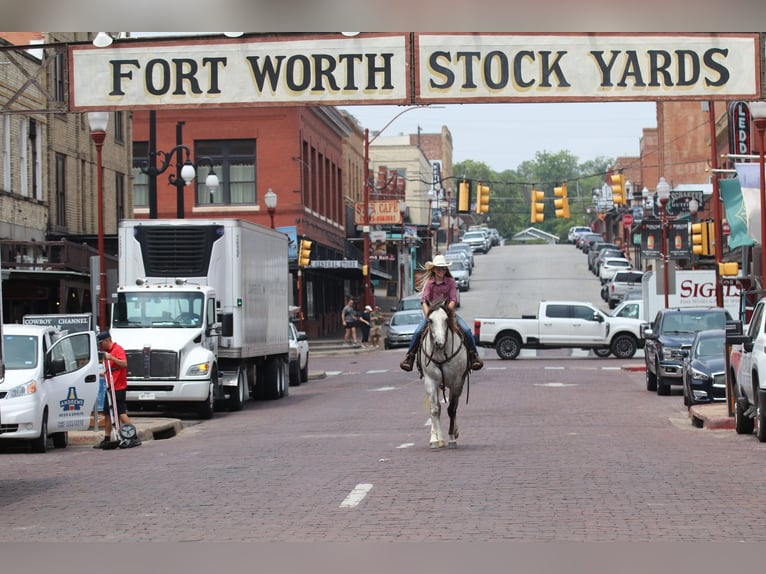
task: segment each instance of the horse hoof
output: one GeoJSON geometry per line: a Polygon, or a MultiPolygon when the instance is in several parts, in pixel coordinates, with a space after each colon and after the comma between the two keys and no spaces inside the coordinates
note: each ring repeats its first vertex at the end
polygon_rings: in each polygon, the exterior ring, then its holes
{"type": "Polygon", "coordinates": [[[439,446],[440,446],[438,442],[431,442],[430,444],[430,448],[434,450],[439,448],[439,446]]]}
{"type": "Polygon", "coordinates": [[[456,441],[452,441],[448,443],[447,447],[451,449],[456,449],[457,447],[457,443],[456,441]]]}

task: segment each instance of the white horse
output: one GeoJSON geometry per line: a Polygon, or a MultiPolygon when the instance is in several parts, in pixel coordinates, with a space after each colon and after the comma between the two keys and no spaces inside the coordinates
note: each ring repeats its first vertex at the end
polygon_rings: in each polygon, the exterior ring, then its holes
{"type": "Polygon", "coordinates": [[[463,336],[456,324],[453,310],[440,303],[430,307],[427,318],[428,323],[422,335],[418,355],[418,366],[425,380],[425,388],[431,423],[430,446],[433,449],[444,447],[445,443],[440,421],[441,407],[439,393],[440,389],[446,403],[449,399],[448,412],[450,419],[448,447],[455,449],[459,432],[456,415],[459,401],[468,373],[468,351],[463,341],[463,336]]]}

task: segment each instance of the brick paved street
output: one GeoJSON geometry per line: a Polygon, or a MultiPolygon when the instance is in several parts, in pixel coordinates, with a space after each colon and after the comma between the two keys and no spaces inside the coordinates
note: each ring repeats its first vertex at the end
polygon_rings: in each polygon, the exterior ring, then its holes
{"type": "Polygon", "coordinates": [[[312,370],[326,370],[329,376],[292,388],[287,400],[250,404],[240,413],[219,413],[213,420],[189,427],[173,439],[150,441],[137,449],[104,452],[77,446],[40,455],[4,452],[0,456],[4,485],[0,495],[5,541],[123,541],[422,541],[438,539],[469,541],[764,541],[766,501],[757,495],[764,450],[754,437],[694,428],[685,416],[680,395],[661,397],[644,389],[643,373],[621,371],[621,360],[568,358],[565,353],[547,352],[546,357],[503,362],[488,354],[485,369],[472,377],[468,405],[462,400],[458,411],[461,431],[458,450],[429,451],[422,381],[395,368],[403,352],[394,350],[312,360],[312,370]],[[75,515],[79,528],[70,528],[75,515]]]}

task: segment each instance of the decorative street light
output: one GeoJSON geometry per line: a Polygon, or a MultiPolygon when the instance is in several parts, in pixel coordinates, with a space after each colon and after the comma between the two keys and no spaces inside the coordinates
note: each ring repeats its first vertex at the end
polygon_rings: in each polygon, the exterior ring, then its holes
{"type": "Polygon", "coordinates": [[[661,252],[663,265],[664,308],[669,308],[669,285],[668,272],[669,258],[667,242],[667,215],[666,208],[670,194],[670,187],[664,177],[660,177],[656,190],[660,206],[661,224],[662,231],[661,248],[661,252]]]}
{"type": "Polygon", "coordinates": [[[100,332],[106,330],[106,278],[105,263],[103,197],[103,171],[102,150],[109,118],[109,112],[102,111],[88,112],[88,119],[92,138],[96,147],[97,153],[97,229],[98,236],[97,243],[99,262],[99,285],[98,308],[98,323],[100,332]]]}
{"type": "Polygon", "coordinates": [[[766,278],[766,181],[765,177],[766,173],[766,166],[764,145],[765,139],[764,135],[766,131],[766,101],[759,101],[755,102],[751,102],[749,106],[752,122],[758,134],[759,142],[760,192],[761,206],[760,213],[761,235],[761,281],[762,289],[765,283],[764,278],[766,278]]]}
{"type": "Polygon", "coordinates": [[[401,232],[400,251],[399,274],[400,299],[404,297],[404,289],[403,285],[404,277],[405,247],[405,228],[404,224],[407,207],[405,200],[399,200],[399,210],[401,218],[401,232]]]}
{"type": "MultiPolygon", "coordinates": [[[[149,161],[144,161],[140,167],[141,172],[149,176],[149,218],[154,219],[158,218],[157,207],[157,176],[162,174],[170,167],[173,154],[176,153],[176,174],[168,176],[168,183],[176,187],[177,213],[177,218],[181,219],[185,216],[184,201],[184,187],[196,178],[195,165],[190,161],[191,150],[183,144],[183,126],[185,122],[176,122],[176,139],[177,145],[167,152],[156,150],[156,112],[152,110],[149,113],[149,161]],[[162,158],[162,165],[158,167],[155,162],[158,155],[162,158]],[[181,152],[185,151],[186,158],[184,161],[181,152]]],[[[206,179],[206,186],[212,195],[220,184],[213,168],[213,161],[209,158],[203,158],[210,163],[210,170],[206,179]]]]}
{"type": "Polygon", "coordinates": [[[274,214],[276,209],[277,203],[277,194],[273,192],[270,187],[264,196],[264,201],[270,217],[270,224],[272,229],[275,229],[274,218],[274,214]]]}
{"type": "Polygon", "coordinates": [[[434,242],[432,225],[433,217],[433,204],[437,197],[437,193],[433,188],[428,191],[429,210],[428,215],[428,227],[429,251],[430,255],[429,259],[432,260],[435,251],[434,246],[434,242]]]}

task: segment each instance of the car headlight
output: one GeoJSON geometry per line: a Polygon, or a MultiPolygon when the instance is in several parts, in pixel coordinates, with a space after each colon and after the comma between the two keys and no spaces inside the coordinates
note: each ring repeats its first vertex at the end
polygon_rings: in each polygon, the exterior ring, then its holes
{"type": "Polygon", "coordinates": [[[205,363],[201,363],[193,365],[187,369],[187,376],[202,376],[207,375],[210,369],[208,363],[204,362],[205,363]]]}
{"type": "Polygon", "coordinates": [[[673,352],[678,350],[677,348],[665,347],[663,347],[662,352],[663,359],[669,360],[675,358],[671,356],[673,352]]]}
{"type": "Polygon", "coordinates": [[[706,373],[699,370],[695,368],[692,368],[691,370],[693,378],[698,379],[705,381],[709,380],[710,376],[706,373]]]}
{"type": "Polygon", "coordinates": [[[14,387],[8,391],[5,398],[8,399],[16,398],[29,395],[36,393],[36,387],[37,383],[35,379],[28,382],[14,387]]]}

